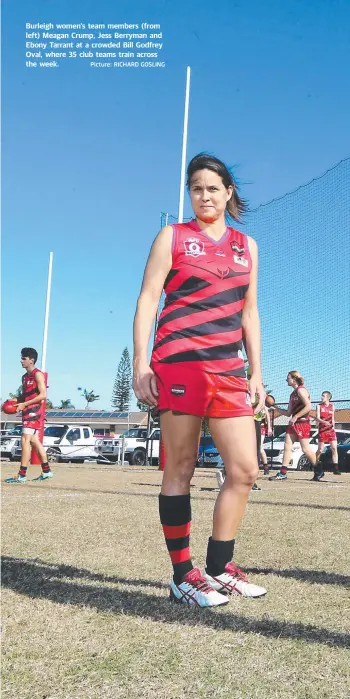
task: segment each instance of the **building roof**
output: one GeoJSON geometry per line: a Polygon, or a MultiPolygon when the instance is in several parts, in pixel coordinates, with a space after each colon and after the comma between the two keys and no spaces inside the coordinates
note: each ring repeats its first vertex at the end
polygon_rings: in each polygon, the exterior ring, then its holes
{"type": "MultiPolygon", "coordinates": [[[[46,422],[57,424],[61,423],[78,424],[82,423],[92,425],[110,425],[121,426],[121,429],[126,429],[128,425],[147,425],[148,413],[139,411],[127,413],[128,412],[86,410],[82,410],[70,409],[71,410],[47,409],[45,416],[46,422]]],[[[1,422],[20,424],[22,419],[20,414],[9,415],[1,412],[1,422]]]]}

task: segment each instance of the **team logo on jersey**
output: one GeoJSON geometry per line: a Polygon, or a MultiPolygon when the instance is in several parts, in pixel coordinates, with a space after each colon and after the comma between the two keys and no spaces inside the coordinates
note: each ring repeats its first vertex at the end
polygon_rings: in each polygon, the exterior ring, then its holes
{"type": "Polygon", "coordinates": [[[245,249],[244,246],[239,245],[236,241],[232,241],[234,242],[231,242],[231,247],[232,251],[237,253],[240,258],[245,253],[245,249]]]}
{"type": "Polygon", "coordinates": [[[231,270],[228,266],[226,269],[221,268],[217,268],[217,272],[219,277],[222,279],[227,278],[225,277],[229,276],[231,270]]]}
{"type": "Polygon", "coordinates": [[[235,255],[234,256],[234,262],[237,264],[239,264],[245,267],[248,267],[248,260],[242,257],[235,255]]]}
{"type": "Polygon", "coordinates": [[[186,386],[182,385],[175,384],[171,386],[171,393],[174,395],[184,395],[186,390],[186,386]]]}
{"type": "Polygon", "coordinates": [[[190,255],[195,257],[207,254],[204,252],[204,245],[203,241],[193,237],[184,240],[185,254],[190,255]]]}

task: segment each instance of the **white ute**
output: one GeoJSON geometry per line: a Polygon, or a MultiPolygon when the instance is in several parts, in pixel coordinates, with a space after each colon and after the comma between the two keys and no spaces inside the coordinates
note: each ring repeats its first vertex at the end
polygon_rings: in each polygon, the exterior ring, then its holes
{"type": "MultiPolygon", "coordinates": [[[[93,460],[97,460],[98,456],[95,448],[96,440],[91,428],[83,425],[71,424],[53,424],[45,426],[43,442],[43,445],[47,452],[49,462],[62,462],[83,463],[85,459],[93,460]]],[[[10,457],[10,461],[21,457],[21,440],[17,437],[17,443],[14,451],[10,457]]]]}
{"type": "Polygon", "coordinates": [[[96,449],[100,456],[100,460],[112,462],[121,462],[124,440],[124,460],[133,465],[143,466],[146,462],[146,451],[148,451],[148,459],[150,463],[158,463],[159,457],[159,450],[160,430],[158,426],[151,430],[147,448],[147,428],[132,428],[125,432],[119,438],[107,437],[96,440],[96,449]]]}

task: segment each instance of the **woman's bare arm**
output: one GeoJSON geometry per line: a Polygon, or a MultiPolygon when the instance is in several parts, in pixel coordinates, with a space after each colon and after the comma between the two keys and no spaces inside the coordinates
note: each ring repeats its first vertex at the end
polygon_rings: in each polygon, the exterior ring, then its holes
{"type": "Polygon", "coordinates": [[[138,299],[133,328],[134,346],[133,366],[134,370],[134,390],[138,398],[144,402],[156,405],[157,392],[154,375],[149,366],[148,353],[148,348],[152,327],[157,311],[164,283],[172,265],[172,240],[173,230],[171,226],[165,226],[159,233],[153,243],[148,259],[145,270],[140,294],[138,299]]]}

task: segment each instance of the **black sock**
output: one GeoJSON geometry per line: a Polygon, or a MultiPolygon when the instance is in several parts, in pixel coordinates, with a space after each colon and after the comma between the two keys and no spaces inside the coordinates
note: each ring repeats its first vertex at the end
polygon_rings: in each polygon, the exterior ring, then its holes
{"type": "Polygon", "coordinates": [[[234,549],[235,540],[224,541],[214,540],[211,536],[208,541],[206,564],[206,571],[208,575],[215,576],[220,575],[225,572],[225,568],[226,564],[232,561],[234,549]]]}
{"type": "Polygon", "coordinates": [[[27,474],[27,468],[29,467],[21,465],[19,471],[19,475],[25,477],[27,474]]]}
{"type": "Polygon", "coordinates": [[[48,462],[44,462],[43,464],[42,462],[42,469],[43,473],[47,473],[51,470],[48,462]]]}
{"type": "Polygon", "coordinates": [[[159,508],[160,520],[162,525],[166,543],[173,566],[175,584],[180,584],[183,578],[193,567],[190,555],[189,541],[191,522],[191,511],[190,494],[184,495],[166,496],[160,493],[159,498],[159,508]]]}

